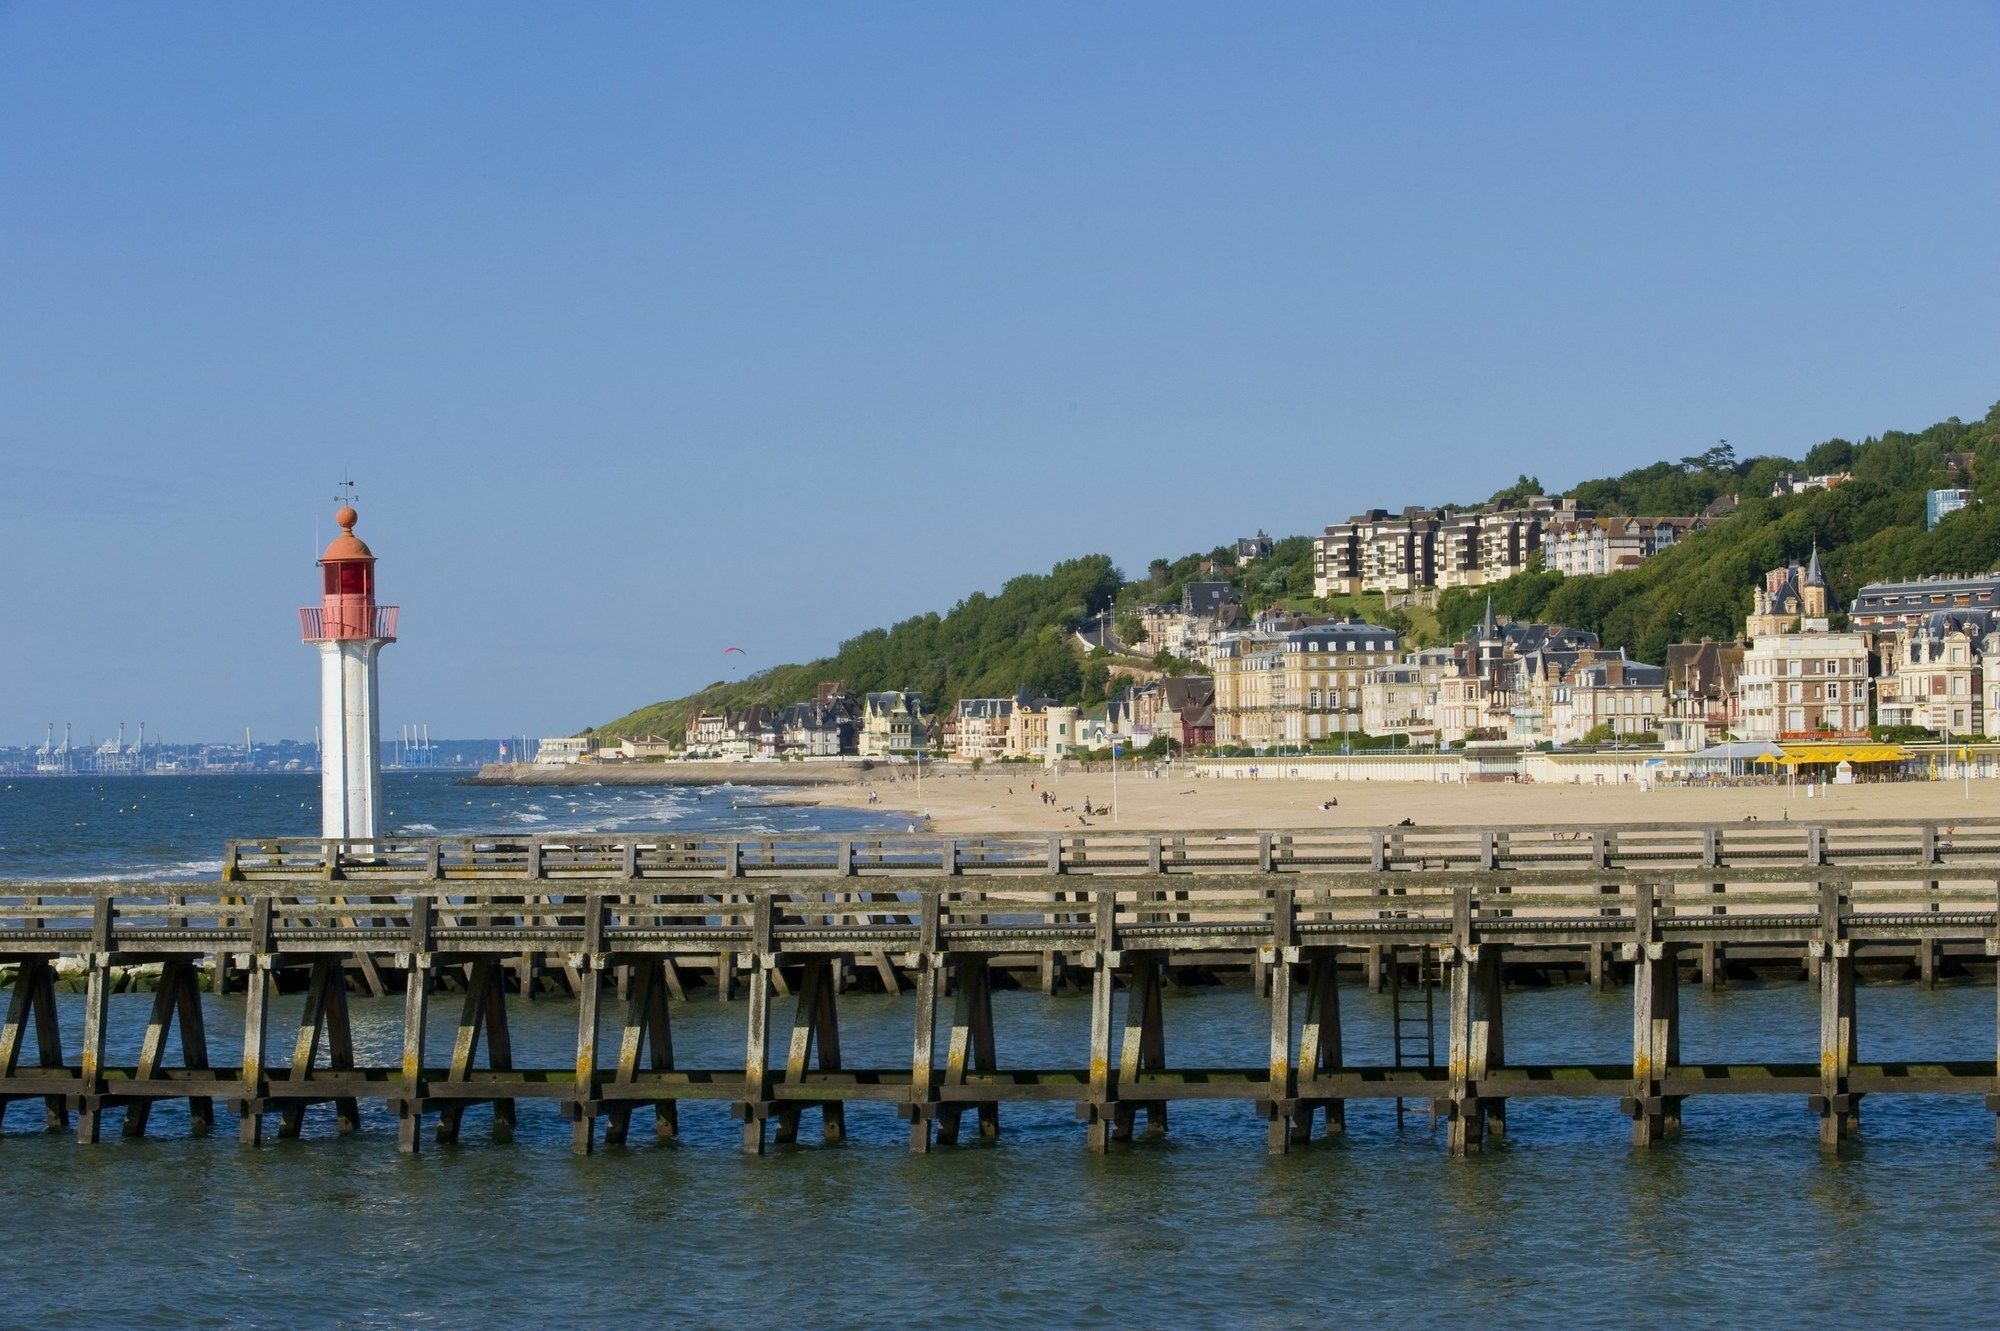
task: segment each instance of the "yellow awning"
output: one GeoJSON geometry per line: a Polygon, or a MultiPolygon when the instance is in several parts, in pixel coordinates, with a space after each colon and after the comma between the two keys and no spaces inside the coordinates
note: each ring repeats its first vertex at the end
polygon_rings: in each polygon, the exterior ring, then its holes
{"type": "Polygon", "coordinates": [[[1765,756],[1755,760],[1762,764],[1792,766],[1850,763],[1878,763],[1902,761],[1912,756],[1908,748],[1893,744],[1860,742],[1846,743],[1815,743],[1781,744],[1782,756],[1765,756]]]}

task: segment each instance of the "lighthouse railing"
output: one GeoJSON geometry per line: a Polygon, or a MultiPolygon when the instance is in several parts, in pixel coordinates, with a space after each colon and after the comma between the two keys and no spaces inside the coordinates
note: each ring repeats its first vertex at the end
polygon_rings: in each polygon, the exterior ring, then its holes
{"type": "Polygon", "coordinates": [[[372,606],[372,619],[365,623],[338,612],[329,619],[325,606],[304,607],[299,610],[302,638],[305,642],[317,642],[335,639],[357,639],[371,637],[384,640],[396,639],[400,606],[372,606]]]}

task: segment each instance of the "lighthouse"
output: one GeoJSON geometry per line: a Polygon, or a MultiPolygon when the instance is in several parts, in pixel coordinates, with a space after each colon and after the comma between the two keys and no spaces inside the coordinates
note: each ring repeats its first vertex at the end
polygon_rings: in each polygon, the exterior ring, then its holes
{"type": "Polygon", "coordinates": [[[396,638],[398,607],[376,604],[375,556],[353,532],[359,516],[351,505],[343,505],[334,516],[342,533],[329,544],[320,560],[322,603],[300,610],[303,640],[319,648],[321,673],[320,757],[322,790],[322,837],[365,841],[376,836],[380,788],[378,700],[378,660],[381,649],[396,638]]]}

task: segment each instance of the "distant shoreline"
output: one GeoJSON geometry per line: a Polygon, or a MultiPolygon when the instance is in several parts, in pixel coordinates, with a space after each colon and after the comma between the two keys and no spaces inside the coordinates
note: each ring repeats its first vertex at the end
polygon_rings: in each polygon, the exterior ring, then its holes
{"type": "Polygon", "coordinates": [[[528,764],[488,764],[472,775],[461,778],[457,784],[472,786],[615,786],[692,787],[739,786],[819,787],[854,785],[885,774],[856,763],[757,763],[744,762],[676,763],[576,764],[557,767],[528,764]]]}

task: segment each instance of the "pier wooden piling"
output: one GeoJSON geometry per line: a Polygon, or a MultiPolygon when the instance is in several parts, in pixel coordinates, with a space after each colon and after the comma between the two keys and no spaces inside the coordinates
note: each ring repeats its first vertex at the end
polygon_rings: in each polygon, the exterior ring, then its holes
{"type": "Polygon", "coordinates": [[[1444,1121],[1443,1150],[1469,1155],[1505,1138],[1512,1106],[1546,1096],[1616,1099],[1641,1149],[1675,1137],[1688,1095],[1761,1093],[1799,1097],[1831,1151],[1860,1130],[1864,1097],[1897,1093],[1978,1094],[2000,1116],[1998,1061],[1860,1062],[1861,969],[1886,964],[1924,985],[2000,956],[2000,820],[1958,820],[1949,839],[1925,822],[1135,833],[941,838],[474,837],[349,843],[271,838],[230,843],[220,883],[0,884],[0,969],[12,978],[0,1038],[0,1127],[20,1127],[16,1102],[41,1102],[37,1125],[98,1143],[110,1116],[141,1137],[161,1101],[185,1101],[198,1129],[224,1099],[246,1147],[263,1141],[267,1116],[290,1138],[324,1105],[341,1133],[359,1129],[364,1102],[387,1106],[401,1151],[419,1151],[432,1119],[438,1144],[462,1146],[465,1111],[490,1105],[495,1139],[509,1138],[521,1101],[547,1100],[570,1121],[575,1151],[629,1144],[633,1115],[650,1109],[657,1141],[678,1137],[684,1105],[707,1100],[735,1114],[746,1153],[798,1145],[810,1115],[825,1146],[846,1141],[855,1104],[901,1114],[914,1152],[998,1140],[1004,1103],[1074,1103],[1085,1149],[1103,1152],[1168,1132],[1173,1101],[1235,1101],[1261,1114],[1272,1153],[1342,1134],[1353,1100],[1430,1101],[1444,1121]],[[1727,983],[1726,966],[1799,965],[1818,987],[1819,1062],[1683,1064],[1680,985],[1727,983]],[[1627,1063],[1512,1063],[1505,1038],[1506,980],[1524,968],[1630,985],[1633,1042],[1627,1063]],[[1269,1045],[1224,1068],[1174,1062],[1180,1006],[1166,996],[1191,975],[1261,977],[1269,1045]],[[1342,1030],[1341,987],[1399,985],[1411,956],[1419,982],[1441,969],[1445,1062],[1435,1067],[1360,1046],[1342,1030]],[[1067,976],[1080,1059],[1070,1068],[1012,1067],[993,995],[1000,982],[1053,993],[1067,976]],[[538,975],[568,983],[579,1016],[574,1061],[558,1069],[517,1066],[508,1005],[533,998],[538,975]],[[842,1046],[843,993],[860,981],[904,997],[912,1016],[908,1063],[854,1067],[842,1046]],[[672,1016],[705,974],[722,997],[741,989],[741,1064],[686,1068],[676,1059],[672,1016]],[[348,986],[365,995],[402,989],[401,1059],[394,1067],[358,1065],[348,986]],[[237,1066],[213,1066],[199,994],[203,970],[242,977],[245,1022],[237,1066]],[[113,997],[135,965],[159,967],[136,1063],[110,1066],[106,1038],[113,997]],[[457,1001],[450,1055],[433,1065],[425,1028],[434,993],[457,1001]],[[272,997],[279,987],[304,994],[296,1032],[272,1032],[272,997]],[[58,971],[83,994],[67,1015],[56,1003],[58,971]]]}

